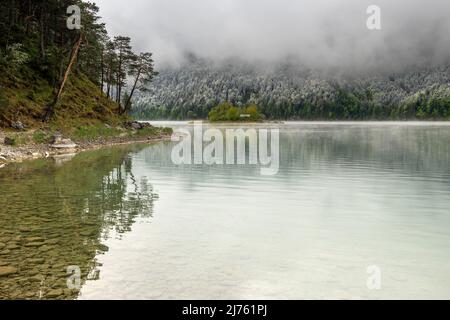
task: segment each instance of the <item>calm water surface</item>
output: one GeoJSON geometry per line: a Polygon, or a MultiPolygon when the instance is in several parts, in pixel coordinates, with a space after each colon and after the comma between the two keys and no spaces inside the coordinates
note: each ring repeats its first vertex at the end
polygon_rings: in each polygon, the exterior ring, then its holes
{"type": "MultiPolygon", "coordinates": [[[[118,147],[76,155],[12,165],[0,170],[0,298],[130,299],[309,299],[450,298],[450,125],[443,123],[288,123],[280,126],[280,172],[274,176],[261,176],[258,166],[174,166],[170,159],[173,143],[118,147]],[[82,290],[69,290],[67,283],[67,266],[80,266],[82,290]],[[378,266],[381,271],[381,290],[368,290],[368,266],[378,266]]],[[[171,123],[179,128],[187,123],[171,123]]]]}

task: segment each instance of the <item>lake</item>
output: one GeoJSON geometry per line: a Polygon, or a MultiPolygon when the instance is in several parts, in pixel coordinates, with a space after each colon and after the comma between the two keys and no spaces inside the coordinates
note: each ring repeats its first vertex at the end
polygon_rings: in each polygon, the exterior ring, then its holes
{"type": "MultiPolygon", "coordinates": [[[[252,128],[277,127],[280,131],[280,162],[278,174],[263,177],[258,165],[176,165],[170,160],[174,142],[120,146],[73,155],[8,165],[0,171],[0,299],[346,299],[450,299],[450,123],[342,122],[289,122],[284,124],[251,125],[252,128]]],[[[163,122],[155,124],[189,128],[190,124],[182,122],[163,122]]]]}

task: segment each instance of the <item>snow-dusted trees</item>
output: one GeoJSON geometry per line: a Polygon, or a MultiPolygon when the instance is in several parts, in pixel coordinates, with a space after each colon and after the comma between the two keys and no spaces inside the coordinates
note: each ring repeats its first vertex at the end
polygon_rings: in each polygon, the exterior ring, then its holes
{"type": "MultiPolygon", "coordinates": [[[[415,117],[418,110],[404,112],[405,105],[412,103],[418,92],[429,90],[430,94],[439,88],[440,96],[445,92],[449,93],[449,82],[450,68],[446,67],[430,70],[417,71],[394,75],[362,77],[349,79],[326,76],[320,73],[293,65],[267,68],[250,65],[235,61],[222,65],[200,60],[194,60],[178,69],[170,69],[162,70],[145,95],[140,95],[134,106],[134,113],[141,117],[156,119],[177,119],[206,118],[209,111],[220,103],[227,101],[239,107],[255,103],[267,118],[276,119],[369,119],[408,118],[415,117]]],[[[426,113],[426,117],[442,117],[450,116],[450,111],[444,114],[442,106],[439,112],[426,113]]]]}

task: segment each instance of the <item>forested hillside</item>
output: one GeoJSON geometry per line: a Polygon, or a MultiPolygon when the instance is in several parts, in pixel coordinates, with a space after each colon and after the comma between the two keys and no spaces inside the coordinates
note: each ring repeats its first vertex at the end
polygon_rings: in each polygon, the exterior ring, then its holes
{"type": "Polygon", "coordinates": [[[370,74],[347,76],[337,76],[336,74],[314,71],[291,62],[273,66],[244,63],[236,59],[219,64],[191,57],[179,68],[167,68],[161,71],[149,88],[149,93],[140,96],[135,103],[134,113],[138,118],[155,119],[170,119],[179,120],[183,119],[206,118],[211,109],[222,102],[227,101],[239,107],[253,104],[257,105],[262,113],[269,119],[400,119],[450,119],[450,66],[445,66],[434,68],[420,68],[396,74],[370,74]]]}
{"type": "Polygon", "coordinates": [[[148,53],[137,54],[132,51],[130,38],[122,36],[110,38],[98,14],[99,9],[95,4],[80,0],[1,0],[0,5],[0,126],[13,127],[18,123],[27,127],[38,126],[42,123],[94,122],[120,121],[130,110],[133,95],[154,77],[152,54],[148,53]]]}

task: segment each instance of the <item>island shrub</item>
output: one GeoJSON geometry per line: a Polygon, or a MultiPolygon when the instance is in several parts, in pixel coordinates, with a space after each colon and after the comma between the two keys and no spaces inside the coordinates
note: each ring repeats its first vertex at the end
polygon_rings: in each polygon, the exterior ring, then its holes
{"type": "Polygon", "coordinates": [[[208,119],[213,122],[224,121],[260,121],[264,119],[264,116],[260,112],[257,106],[253,104],[249,105],[245,107],[241,108],[235,106],[229,102],[223,102],[216,106],[209,112],[208,119]]]}

